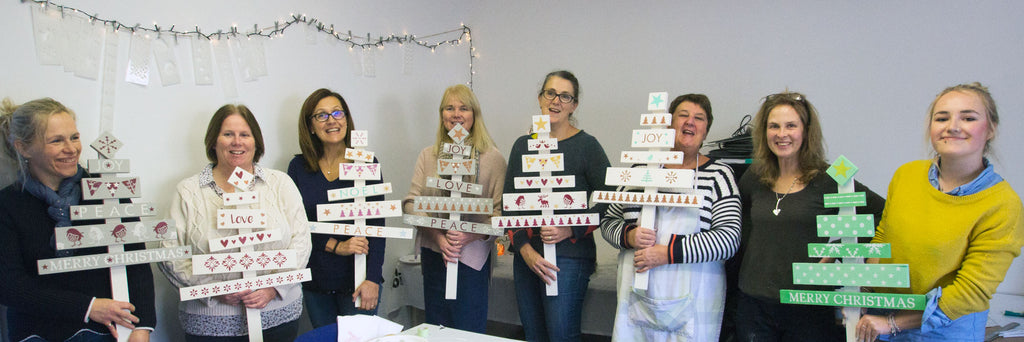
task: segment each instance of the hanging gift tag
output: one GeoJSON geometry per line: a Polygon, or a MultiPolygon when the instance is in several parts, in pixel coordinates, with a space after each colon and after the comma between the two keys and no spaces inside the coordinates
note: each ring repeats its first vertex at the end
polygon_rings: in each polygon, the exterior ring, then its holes
{"type": "Polygon", "coordinates": [[[214,39],[216,40],[211,40],[210,44],[213,50],[214,56],[217,66],[217,70],[220,77],[220,81],[224,92],[224,96],[228,98],[234,98],[238,96],[235,77],[232,67],[232,62],[228,45],[226,41],[214,39]]]}
{"type": "Polygon", "coordinates": [[[376,76],[375,59],[376,49],[372,48],[361,48],[362,66],[362,73],[364,77],[375,78],[376,76]]]}
{"type": "Polygon", "coordinates": [[[314,23],[314,21],[310,21],[310,22],[303,26],[304,32],[304,40],[307,45],[317,45],[317,35],[319,32],[317,27],[314,23]]]}
{"type": "Polygon", "coordinates": [[[126,75],[126,81],[144,86],[149,84],[149,63],[151,52],[151,36],[147,33],[135,33],[131,35],[128,67],[126,75]]]}
{"type": "Polygon", "coordinates": [[[47,7],[33,6],[29,6],[31,10],[36,53],[39,63],[45,65],[57,65],[61,64],[61,58],[59,46],[59,41],[61,38],[60,31],[60,13],[52,6],[47,7]]]}
{"type": "Polygon", "coordinates": [[[162,86],[169,86],[179,84],[181,80],[178,64],[174,51],[166,39],[158,39],[152,42],[153,53],[156,64],[156,69],[159,74],[162,86]]]}
{"type": "Polygon", "coordinates": [[[213,85],[213,55],[210,40],[202,37],[193,37],[191,41],[192,60],[195,82],[196,85],[213,85]]]}
{"type": "Polygon", "coordinates": [[[403,74],[408,75],[412,74],[413,70],[414,51],[411,44],[402,44],[401,47],[403,58],[403,74]]]}
{"type": "Polygon", "coordinates": [[[250,39],[246,45],[246,57],[248,61],[247,63],[251,70],[252,74],[256,77],[268,76],[268,69],[266,61],[266,55],[263,36],[250,39]]]}
{"type": "Polygon", "coordinates": [[[251,82],[256,80],[256,76],[254,75],[246,57],[247,55],[247,40],[236,38],[227,40],[228,45],[232,53],[233,63],[237,69],[240,78],[245,82],[251,82]]]}
{"type": "Polygon", "coordinates": [[[76,21],[79,32],[79,46],[77,52],[78,54],[76,67],[74,72],[76,76],[86,78],[92,80],[97,80],[99,76],[100,62],[102,55],[103,41],[105,29],[103,25],[95,25],[90,23],[84,18],[80,18],[76,17],[76,21]]]}

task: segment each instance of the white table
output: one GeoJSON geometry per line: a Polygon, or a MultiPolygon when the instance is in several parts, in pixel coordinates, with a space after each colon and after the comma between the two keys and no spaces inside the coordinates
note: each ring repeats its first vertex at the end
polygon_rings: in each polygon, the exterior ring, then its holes
{"type": "Polygon", "coordinates": [[[479,341],[512,342],[519,341],[510,339],[481,334],[452,328],[424,323],[404,331],[399,335],[404,335],[419,336],[424,338],[428,341],[440,342],[443,341],[479,341]]]}

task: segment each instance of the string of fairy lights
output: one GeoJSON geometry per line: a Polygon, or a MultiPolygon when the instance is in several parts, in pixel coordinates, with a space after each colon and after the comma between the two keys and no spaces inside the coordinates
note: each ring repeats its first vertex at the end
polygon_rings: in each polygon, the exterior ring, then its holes
{"type": "Polygon", "coordinates": [[[251,30],[241,31],[237,25],[215,30],[202,30],[198,25],[189,30],[176,29],[176,25],[162,27],[155,23],[150,27],[139,24],[127,25],[120,20],[104,18],[74,7],[58,4],[49,0],[20,0],[24,3],[36,4],[44,8],[52,6],[58,9],[62,15],[69,14],[86,16],[90,23],[97,22],[110,26],[114,31],[127,30],[133,34],[137,32],[149,32],[161,35],[170,35],[174,37],[198,37],[206,39],[222,39],[262,37],[269,38],[282,37],[289,28],[300,25],[307,25],[321,33],[349,46],[349,50],[375,48],[382,49],[388,44],[396,44],[400,46],[411,44],[431,49],[432,54],[438,47],[451,46],[459,46],[465,42],[469,43],[469,80],[466,84],[472,88],[475,73],[474,60],[479,57],[473,44],[470,28],[463,23],[457,28],[423,36],[418,36],[411,34],[393,34],[377,36],[375,40],[368,32],[365,37],[353,35],[350,29],[345,34],[335,29],[335,25],[323,22],[316,18],[308,17],[304,14],[289,14],[288,19],[276,20],[272,25],[262,26],[253,23],[251,30]],[[457,38],[433,41],[429,39],[459,33],[457,38]]]}

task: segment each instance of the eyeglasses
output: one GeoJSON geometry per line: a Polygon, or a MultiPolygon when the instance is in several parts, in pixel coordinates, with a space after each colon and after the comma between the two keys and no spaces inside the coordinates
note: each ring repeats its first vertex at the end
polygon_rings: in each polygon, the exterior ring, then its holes
{"type": "Polygon", "coordinates": [[[326,122],[329,118],[333,118],[337,120],[344,120],[346,117],[346,111],[337,110],[330,113],[322,113],[324,112],[313,114],[312,118],[319,122],[326,122]]]}
{"type": "Polygon", "coordinates": [[[545,99],[549,100],[553,100],[557,97],[562,103],[571,103],[574,101],[575,97],[572,95],[565,93],[560,94],[556,93],[553,89],[546,89],[542,94],[545,99]]]}

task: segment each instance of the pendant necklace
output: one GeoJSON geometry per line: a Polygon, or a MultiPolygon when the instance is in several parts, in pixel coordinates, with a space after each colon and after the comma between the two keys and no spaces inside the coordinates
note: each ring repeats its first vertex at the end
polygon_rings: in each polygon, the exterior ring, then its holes
{"type": "Polygon", "coordinates": [[[785,193],[780,196],[777,192],[776,195],[777,200],[776,202],[775,209],[772,211],[775,216],[778,216],[781,211],[781,209],[779,209],[779,204],[781,201],[783,199],[789,194],[796,182],[799,177],[794,177],[794,179],[790,186],[785,193]]]}

